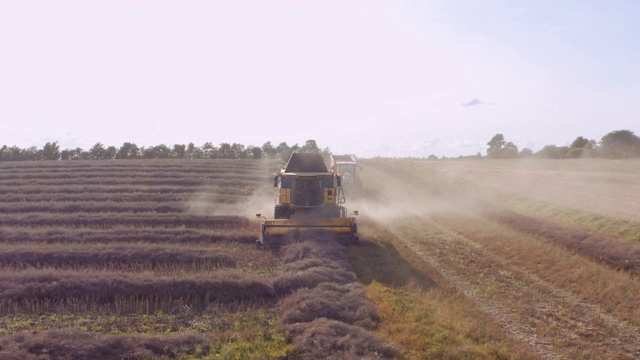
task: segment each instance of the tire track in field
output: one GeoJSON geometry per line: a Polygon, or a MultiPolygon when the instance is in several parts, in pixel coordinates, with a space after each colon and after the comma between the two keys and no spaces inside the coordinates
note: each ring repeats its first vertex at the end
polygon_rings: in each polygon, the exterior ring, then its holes
{"type": "Polygon", "coordinates": [[[423,217],[412,216],[410,220],[386,228],[424,260],[436,268],[477,305],[492,316],[517,338],[529,344],[545,359],[578,358],[640,358],[640,331],[601,311],[598,307],[578,299],[573,294],[556,288],[533,275],[524,272],[485,250],[470,240],[441,225],[423,217]]]}

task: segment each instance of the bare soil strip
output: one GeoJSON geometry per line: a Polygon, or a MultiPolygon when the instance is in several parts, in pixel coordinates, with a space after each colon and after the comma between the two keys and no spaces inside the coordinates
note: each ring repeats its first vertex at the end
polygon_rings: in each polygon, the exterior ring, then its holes
{"type": "Polygon", "coordinates": [[[401,241],[435,267],[468,297],[493,316],[516,337],[530,344],[544,358],[640,358],[640,333],[637,329],[627,325],[567,292],[558,289],[530,274],[524,272],[500,259],[466,238],[424,217],[414,217],[390,227],[390,231],[401,241]]]}

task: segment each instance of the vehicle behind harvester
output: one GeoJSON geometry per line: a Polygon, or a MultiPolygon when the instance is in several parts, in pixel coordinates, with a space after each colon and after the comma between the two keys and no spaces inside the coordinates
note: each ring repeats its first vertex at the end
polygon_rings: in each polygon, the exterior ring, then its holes
{"type": "Polygon", "coordinates": [[[341,176],[328,170],[321,155],[317,153],[292,153],[286,168],[274,175],[274,187],[280,188],[274,211],[274,219],[267,219],[260,214],[256,216],[261,219],[259,245],[280,245],[286,243],[288,235],[294,232],[302,232],[311,230],[328,232],[334,235],[338,241],[344,244],[359,244],[356,220],[357,210],[350,214],[343,205],[345,201],[341,176]]]}
{"type": "Polygon", "coordinates": [[[344,155],[330,155],[331,159],[331,167],[334,173],[340,175],[342,179],[342,185],[347,189],[352,189],[359,190],[363,187],[361,181],[357,172],[358,166],[357,161],[355,156],[350,154],[344,155]]]}

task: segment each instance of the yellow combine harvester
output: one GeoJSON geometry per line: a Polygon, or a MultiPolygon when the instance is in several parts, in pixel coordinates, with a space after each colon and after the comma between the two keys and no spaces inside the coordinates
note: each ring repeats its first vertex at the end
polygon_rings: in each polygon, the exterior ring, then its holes
{"type": "Polygon", "coordinates": [[[274,219],[268,220],[260,214],[256,215],[261,220],[259,245],[277,245],[286,243],[286,235],[296,231],[323,230],[334,234],[340,243],[349,244],[359,244],[356,220],[357,210],[348,215],[347,209],[343,206],[345,200],[341,185],[341,175],[328,170],[321,155],[317,153],[292,153],[286,168],[274,175],[274,187],[279,187],[279,194],[274,212],[274,219]]]}

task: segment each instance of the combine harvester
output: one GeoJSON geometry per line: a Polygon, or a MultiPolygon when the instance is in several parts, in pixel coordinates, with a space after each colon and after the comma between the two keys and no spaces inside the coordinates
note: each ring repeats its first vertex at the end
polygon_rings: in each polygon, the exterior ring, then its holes
{"type": "Polygon", "coordinates": [[[256,215],[261,220],[259,245],[281,245],[286,243],[288,234],[295,232],[301,232],[311,230],[322,230],[334,234],[339,242],[345,244],[360,244],[355,216],[359,214],[355,210],[351,215],[343,205],[345,201],[341,176],[335,172],[329,171],[321,155],[317,153],[293,153],[290,158],[286,167],[274,176],[274,187],[279,187],[279,194],[274,212],[274,219],[269,220],[260,214],[256,215]]]}

